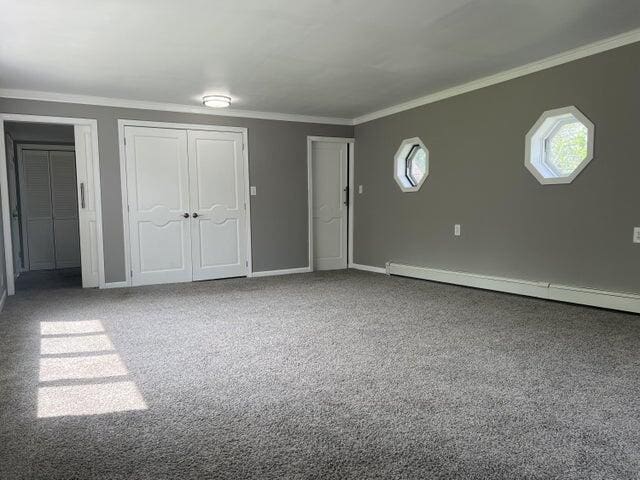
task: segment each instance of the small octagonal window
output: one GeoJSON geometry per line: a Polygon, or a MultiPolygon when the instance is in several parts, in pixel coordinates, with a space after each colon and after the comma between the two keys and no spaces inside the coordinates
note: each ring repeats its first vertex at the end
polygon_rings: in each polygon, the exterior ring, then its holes
{"type": "Polygon", "coordinates": [[[428,175],[429,167],[429,151],[418,137],[404,140],[395,155],[395,161],[394,176],[402,191],[407,192],[411,192],[418,191],[424,181],[428,175]]]}
{"type": "Polygon", "coordinates": [[[538,120],[527,135],[526,140],[525,165],[536,178],[543,184],[570,183],[586,166],[593,157],[593,143],[594,127],[592,122],[588,119],[575,107],[564,108],[545,112],[538,120]]]}

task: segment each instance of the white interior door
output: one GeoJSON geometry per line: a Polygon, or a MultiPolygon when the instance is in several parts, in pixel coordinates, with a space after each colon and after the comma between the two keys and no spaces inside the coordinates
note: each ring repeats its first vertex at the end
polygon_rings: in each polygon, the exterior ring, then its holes
{"type": "Polygon", "coordinates": [[[23,217],[24,224],[23,229],[27,247],[25,254],[29,270],[55,269],[55,251],[53,229],[53,211],[51,197],[49,152],[45,150],[24,150],[21,161],[21,189],[23,217]]]}
{"type": "Polygon", "coordinates": [[[187,134],[185,130],[133,127],[125,127],[127,178],[132,285],[192,281],[192,269],[189,208],[189,165],[187,149],[187,134]]]}
{"type": "Polygon", "coordinates": [[[348,174],[348,142],[320,141],[313,140],[311,145],[312,205],[313,229],[313,253],[314,269],[321,270],[343,269],[347,267],[347,243],[348,209],[346,204],[347,198],[348,174]]]}
{"type": "Polygon", "coordinates": [[[55,258],[55,269],[79,267],[81,265],[80,256],[80,237],[78,219],[78,205],[76,179],[76,160],[74,151],[58,151],[53,150],[49,151],[50,165],[52,205],[55,258]]]}
{"type": "Polygon", "coordinates": [[[188,131],[190,175],[191,221],[191,235],[193,266],[193,280],[199,280],[243,276],[247,274],[247,252],[245,186],[242,134],[233,132],[197,131],[188,131]]]}
{"type": "Polygon", "coordinates": [[[76,199],[78,215],[78,221],[82,278],[83,288],[95,287],[99,286],[99,263],[97,222],[95,174],[93,163],[93,147],[91,135],[91,128],[87,126],[74,126],[76,170],[76,199]]]}

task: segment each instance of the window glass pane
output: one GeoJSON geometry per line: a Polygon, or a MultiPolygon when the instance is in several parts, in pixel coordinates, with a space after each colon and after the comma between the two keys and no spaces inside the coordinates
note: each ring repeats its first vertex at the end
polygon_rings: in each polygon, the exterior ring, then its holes
{"type": "Polygon", "coordinates": [[[423,148],[417,145],[415,145],[412,149],[408,157],[407,164],[407,174],[413,185],[419,184],[425,174],[426,168],[426,154],[423,148]]]}
{"type": "Polygon", "coordinates": [[[547,164],[561,176],[567,176],[571,174],[587,156],[587,146],[588,132],[586,127],[581,123],[577,121],[562,124],[552,135],[548,141],[547,164]]]}

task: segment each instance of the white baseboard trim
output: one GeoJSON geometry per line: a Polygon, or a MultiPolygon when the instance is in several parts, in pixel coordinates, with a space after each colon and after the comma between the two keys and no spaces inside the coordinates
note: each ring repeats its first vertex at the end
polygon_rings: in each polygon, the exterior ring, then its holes
{"type": "Polygon", "coordinates": [[[121,281],[119,282],[113,282],[105,283],[104,286],[100,287],[102,289],[123,288],[128,287],[130,286],[128,282],[126,281],[121,281]]]}
{"type": "Polygon", "coordinates": [[[312,271],[310,267],[302,267],[298,268],[287,269],[275,270],[270,270],[266,271],[252,272],[251,277],[260,277],[275,276],[293,274],[304,273],[308,273],[312,271]]]}
{"type": "Polygon", "coordinates": [[[386,268],[366,265],[360,264],[352,263],[348,265],[348,269],[353,269],[371,272],[384,274],[388,273],[386,268]]]}
{"type": "Polygon", "coordinates": [[[388,263],[387,266],[389,274],[440,282],[534,297],[545,299],[636,313],[640,313],[640,295],[624,293],[603,291],[592,289],[509,278],[499,277],[413,266],[392,263],[388,263]]]}
{"type": "Polygon", "coordinates": [[[4,308],[7,297],[7,291],[8,290],[4,289],[1,296],[0,301],[0,311],[1,313],[4,308]]]}
{"type": "Polygon", "coordinates": [[[549,299],[559,301],[586,305],[615,310],[619,310],[636,313],[640,313],[640,295],[616,292],[612,292],[554,284],[549,284],[549,299]]]}

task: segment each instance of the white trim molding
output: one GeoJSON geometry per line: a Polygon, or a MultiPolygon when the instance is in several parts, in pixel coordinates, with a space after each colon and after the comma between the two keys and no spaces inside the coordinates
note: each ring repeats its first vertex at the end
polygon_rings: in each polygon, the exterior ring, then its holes
{"type": "Polygon", "coordinates": [[[360,264],[354,263],[350,263],[348,266],[349,269],[359,270],[364,271],[376,273],[386,274],[388,273],[386,268],[382,267],[378,267],[360,264]]]}
{"type": "Polygon", "coordinates": [[[452,97],[497,84],[533,73],[545,70],[560,65],[640,41],[640,28],[570,50],[527,64],[436,92],[402,103],[385,108],[354,118],[353,125],[357,125],[452,97]]]}
{"type": "Polygon", "coordinates": [[[0,89],[0,97],[17,99],[100,106],[119,108],[149,110],[219,116],[269,120],[339,125],[353,125],[353,121],[348,118],[306,115],[231,109],[214,109],[200,105],[188,105],[117,98],[81,95],[14,89],[0,89]]]}
{"type": "Polygon", "coordinates": [[[299,268],[283,269],[277,270],[273,270],[253,272],[252,275],[253,278],[275,276],[294,274],[309,273],[312,271],[309,267],[301,267],[299,268]]]}
{"type": "Polygon", "coordinates": [[[388,274],[489,290],[509,293],[551,300],[636,313],[640,313],[640,295],[625,293],[604,291],[586,288],[526,280],[492,276],[422,267],[398,264],[391,262],[387,264],[388,274]]]}

